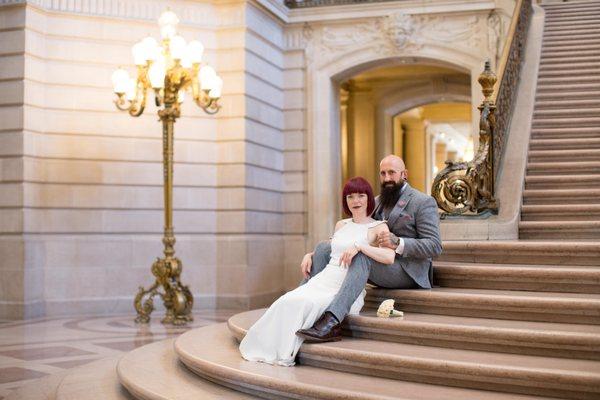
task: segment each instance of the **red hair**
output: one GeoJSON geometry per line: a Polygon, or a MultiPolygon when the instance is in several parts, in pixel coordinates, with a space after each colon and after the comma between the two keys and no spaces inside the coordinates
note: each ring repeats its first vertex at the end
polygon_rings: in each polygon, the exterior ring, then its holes
{"type": "Polygon", "coordinates": [[[371,215],[375,207],[375,201],[373,193],[372,188],[368,181],[361,177],[354,177],[347,181],[343,189],[342,199],[342,203],[343,209],[346,215],[350,216],[352,215],[347,203],[346,197],[351,194],[355,193],[366,194],[368,198],[367,207],[367,215],[371,215]]]}

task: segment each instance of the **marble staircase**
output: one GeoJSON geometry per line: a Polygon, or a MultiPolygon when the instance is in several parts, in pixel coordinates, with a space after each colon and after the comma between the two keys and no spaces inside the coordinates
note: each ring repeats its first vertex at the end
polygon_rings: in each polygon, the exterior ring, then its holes
{"type": "Polygon", "coordinates": [[[545,5],[546,18],[537,86],[537,96],[533,118],[522,211],[522,219],[519,227],[521,239],[538,239],[589,240],[600,239],[600,181],[600,24],[600,1],[545,5]]]}

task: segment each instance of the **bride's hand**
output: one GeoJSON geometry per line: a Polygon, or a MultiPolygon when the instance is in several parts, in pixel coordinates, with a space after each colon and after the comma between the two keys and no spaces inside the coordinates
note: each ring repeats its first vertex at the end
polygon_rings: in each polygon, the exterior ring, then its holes
{"type": "Polygon", "coordinates": [[[301,271],[304,277],[305,278],[309,278],[312,265],[312,257],[313,253],[307,253],[303,258],[301,264],[301,271]]]}
{"type": "Polygon", "coordinates": [[[348,267],[350,264],[353,258],[358,252],[359,251],[357,247],[355,246],[351,246],[341,255],[340,260],[340,266],[343,266],[348,267]]]}

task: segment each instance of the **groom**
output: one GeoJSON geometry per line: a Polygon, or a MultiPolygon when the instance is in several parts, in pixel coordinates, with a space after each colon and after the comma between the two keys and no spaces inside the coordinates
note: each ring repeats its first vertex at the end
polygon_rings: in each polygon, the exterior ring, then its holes
{"type": "MultiPolygon", "coordinates": [[[[344,281],[340,290],[325,312],[310,329],[299,330],[297,334],[310,342],[323,342],[341,340],[341,323],[364,288],[367,281],[383,288],[404,289],[421,288],[430,289],[432,278],[432,258],[441,254],[442,248],[439,229],[439,220],[436,202],[432,197],[412,188],[406,181],[407,173],[403,160],[395,155],[388,155],[380,163],[380,173],[381,193],[376,200],[376,206],[372,217],[379,220],[387,220],[390,232],[379,235],[377,239],[379,246],[392,248],[397,252],[394,264],[386,265],[374,261],[360,252],[353,258],[344,281]]],[[[323,270],[330,260],[331,245],[327,242],[322,242],[316,248],[312,258],[312,265],[303,263],[302,268],[304,275],[314,276],[323,270]]]]}

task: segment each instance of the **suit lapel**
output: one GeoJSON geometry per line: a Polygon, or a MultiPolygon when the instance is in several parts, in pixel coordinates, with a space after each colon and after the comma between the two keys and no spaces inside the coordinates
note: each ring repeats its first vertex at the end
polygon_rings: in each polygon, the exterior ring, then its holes
{"type": "Polygon", "coordinates": [[[399,199],[389,216],[388,221],[388,226],[393,226],[398,218],[405,208],[413,194],[413,190],[408,183],[405,183],[406,186],[403,191],[399,199]]]}

